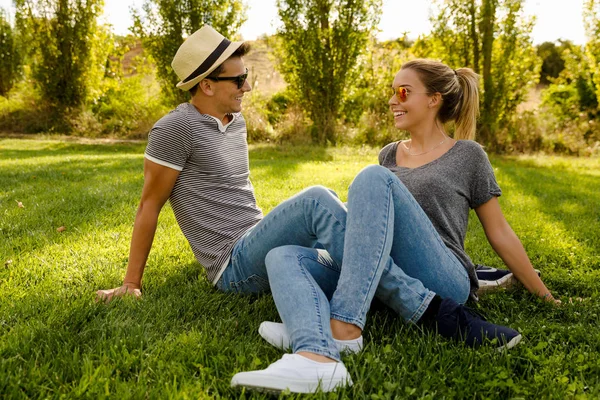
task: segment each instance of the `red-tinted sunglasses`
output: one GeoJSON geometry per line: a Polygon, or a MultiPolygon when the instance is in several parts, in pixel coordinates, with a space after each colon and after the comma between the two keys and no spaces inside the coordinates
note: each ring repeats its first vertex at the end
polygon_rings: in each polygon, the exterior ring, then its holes
{"type": "Polygon", "coordinates": [[[405,87],[400,86],[396,88],[392,87],[392,95],[394,95],[397,97],[398,101],[402,103],[407,101],[409,93],[410,94],[429,94],[427,93],[421,92],[423,93],[417,92],[411,92],[405,87]]]}

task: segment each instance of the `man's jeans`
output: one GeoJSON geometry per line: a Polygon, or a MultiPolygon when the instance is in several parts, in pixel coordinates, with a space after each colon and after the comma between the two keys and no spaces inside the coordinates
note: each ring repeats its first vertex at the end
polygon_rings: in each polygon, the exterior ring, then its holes
{"type": "Polygon", "coordinates": [[[338,277],[339,253],[329,255],[323,250],[299,246],[280,247],[269,252],[266,261],[270,285],[277,308],[292,340],[294,352],[307,351],[339,360],[339,355],[331,334],[330,318],[351,323],[364,328],[367,312],[375,295],[407,321],[415,322],[419,320],[435,294],[463,303],[468,299],[470,284],[465,268],[445,245],[425,213],[401,181],[388,169],[378,166],[369,166],[358,173],[349,190],[345,240],[342,267],[338,277]]]}
{"type": "MultiPolygon", "coordinates": [[[[265,262],[268,251],[278,247],[288,245],[298,245],[306,247],[314,247],[317,241],[327,250],[338,266],[342,264],[342,259],[347,211],[345,205],[339,200],[334,192],[322,186],[314,186],[304,190],[291,198],[281,203],[265,216],[260,222],[237,241],[233,249],[229,264],[216,284],[217,288],[223,291],[245,293],[257,293],[270,290],[265,262]]],[[[319,265],[317,270],[310,272],[320,277],[322,267],[319,265]]],[[[322,279],[328,281],[333,279],[334,285],[337,277],[322,276],[322,279]]]]}

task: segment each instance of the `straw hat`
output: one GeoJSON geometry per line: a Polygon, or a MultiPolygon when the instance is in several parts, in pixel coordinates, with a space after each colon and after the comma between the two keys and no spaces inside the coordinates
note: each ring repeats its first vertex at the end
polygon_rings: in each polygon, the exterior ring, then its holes
{"type": "Polygon", "coordinates": [[[179,48],[171,64],[180,81],[176,86],[184,91],[188,91],[199,82],[210,74],[215,69],[232,55],[244,42],[232,42],[208,25],[204,26],[189,36],[179,48]]]}

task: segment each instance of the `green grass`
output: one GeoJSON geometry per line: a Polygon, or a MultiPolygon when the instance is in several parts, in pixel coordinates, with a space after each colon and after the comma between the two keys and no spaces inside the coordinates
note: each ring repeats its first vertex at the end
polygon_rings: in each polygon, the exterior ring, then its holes
{"type": "MultiPolygon", "coordinates": [[[[94,303],[94,290],[118,286],[124,276],[133,221],[142,185],[143,144],[86,144],[48,140],[0,139],[0,398],[265,398],[269,396],[229,389],[229,382],[235,372],[265,367],[282,354],[262,341],[257,332],[259,321],[279,319],[271,296],[244,296],[221,294],[211,287],[178,228],[169,205],[160,216],[159,226],[144,278],[144,297],[140,300],[120,299],[107,305],[94,303]]],[[[475,307],[493,321],[519,329],[524,335],[523,343],[504,355],[489,348],[472,350],[408,326],[382,307],[371,313],[365,333],[366,349],[361,354],[344,358],[355,386],[330,395],[318,394],[313,398],[600,398],[600,194],[600,160],[551,157],[492,158],[492,162],[504,194],[500,200],[507,218],[522,240],[535,266],[541,270],[546,283],[566,304],[556,309],[519,289],[487,295],[475,307]],[[585,297],[584,303],[568,304],[569,297],[585,297]]],[[[351,178],[363,167],[376,162],[377,149],[255,146],[250,149],[252,177],[259,203],[265,212],[306,186],[319,183],[334,189],[344,201],[351,178]]],[[[474,261],[495,266],[503,265],[488,245],[478,222],[472,217],[466,246],[474,261]]]]}

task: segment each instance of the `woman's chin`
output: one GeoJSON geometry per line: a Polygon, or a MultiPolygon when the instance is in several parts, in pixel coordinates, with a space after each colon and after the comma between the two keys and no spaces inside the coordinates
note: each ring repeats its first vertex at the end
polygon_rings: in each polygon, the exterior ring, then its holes
{"type": "Polygon", "coordinates": [[[394,124],[396,128],[402,130],[406,130],[406,123],[405,125],[404,121],[395,120],[394,124]]]}

